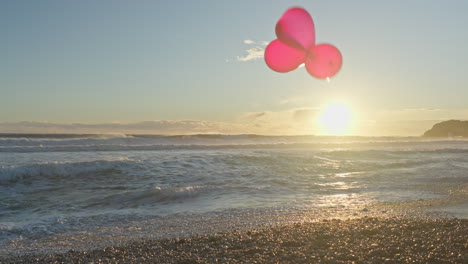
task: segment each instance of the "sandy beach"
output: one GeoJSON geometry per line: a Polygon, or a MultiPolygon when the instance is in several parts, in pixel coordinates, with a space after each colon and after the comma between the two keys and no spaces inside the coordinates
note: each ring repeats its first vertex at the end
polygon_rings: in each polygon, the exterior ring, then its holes
{"type": "Polygon", "coordinates": [[[296,224],[199,236],[161,240],[146,240],[122,246],[86,251],[70,251],[63,254],[11,257],[0,261],[2,263],[468,263],[468,219],[436,219],[380,218],[364,217],[364,218],[344,220],[326,220],[318,222],[296,224]]]}

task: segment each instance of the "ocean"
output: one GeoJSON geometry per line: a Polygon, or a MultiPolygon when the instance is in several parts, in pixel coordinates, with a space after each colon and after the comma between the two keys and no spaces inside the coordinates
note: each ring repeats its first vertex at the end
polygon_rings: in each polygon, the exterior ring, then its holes
{"type": "Polygon", "coordinates": [[[143,135],[27,135],[1,134],[0,139],[0,255],[46,252],[64,252],[70,249],[83,249],[123,243],[140,239],[157,239],[307,221],[320,221],[327,218],[348,217],[376,214],[380,216],[390,215],[395,211],[405,210],[411,215],[414,210],[445,217],[468,218],[468,140],[456,138],[390,137],[261,136],[257,135],[199,135],[177,136],[143,135]]]}

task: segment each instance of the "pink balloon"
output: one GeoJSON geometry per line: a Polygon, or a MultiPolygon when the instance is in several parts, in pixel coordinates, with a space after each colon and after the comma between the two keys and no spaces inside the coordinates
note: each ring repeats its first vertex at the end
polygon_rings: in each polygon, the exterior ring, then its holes
{"type": "Polygon", "coordinates": [[[340,69],[342,65],[342,56],[339,50],[335,46],[328,44],[320,44],[309,49],[305,63],[306,68],[309,73],[316,78],[323,79],[334,76],[340,69]]]}
{"type": "Polygon", "coordinates": [[[266,63],[272,70],[283,73],[291,71],[295,69],[304,62],[308,73],[316,78],[323,79],[334,76],[340,69],[342,65],[342,56],[339,50],[331,44],[323,44],[315,45],[315,34],[314,23],[309,13],[302,8],[295,7],[287,10],[282,16],[276,24],[276,34],[278,38],[270,43],[265,50],[264,58],[266,63]]]}
{"type": "Polygon", "coordinates": [[[276,25],[276,34],[279,39],[284,43],[288,45],[292,46],[296,48],[307,50],[315,45],[315,33],[314,24],[312,18],[308,12],[302,8],[295,7],[287,10],[279,20],[276,25]]]}
{"type": "Polygon", "coordinates": [[[272,70],[283,73],[291,71],[297,68],[300,64],[304,63],[306,55],[306,51],[288,45],[277,39],[269,43],[270,44],[266,47],[264,59],[266,63],[272,70]]]}

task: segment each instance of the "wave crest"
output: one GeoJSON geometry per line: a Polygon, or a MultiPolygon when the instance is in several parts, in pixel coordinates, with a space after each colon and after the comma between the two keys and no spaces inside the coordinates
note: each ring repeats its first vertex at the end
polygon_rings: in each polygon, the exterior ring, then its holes
{"type": "Polygon", "coordinates": [[[35,179],[56,178],[63,178],[86,175],[94,175],[98,173],[118,171],[124,166],[132,162],[136,161],[125,158],[124,159],[112,160],[103,160],[83,162],[53,162],[39,163],[31,165],[11,167],[0,167],[0,184],[8,184],[20,182],[24,183],[35,179]]]}
{"type": "Polygon", "coordinates": [[[209,187],[197,186],[188,186],[186,187],[156,187],[148,189],[144,189],[133,191],[126,191],[118,194],[114,194],[98,200],[91,201],[88,205],[88,207],[101,207],[99,206],[109,207],[108,206],[119,209],[128,208],[136,208],[142,206],[146,206],[158,203],[171,202],[179,200],[191,199],[203,193],[208,191],[209,187]]]}

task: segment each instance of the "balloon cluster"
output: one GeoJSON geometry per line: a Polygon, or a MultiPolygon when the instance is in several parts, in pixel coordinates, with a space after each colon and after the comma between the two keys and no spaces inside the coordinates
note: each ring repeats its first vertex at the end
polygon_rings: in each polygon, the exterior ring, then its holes
{"type": "Polygon", "coordinates": [[[292,71],[305,62],[306,70],[313,76],[320,79],[332,77],[339,71],[342,65],[342,56],[339,50],[334,46],[330,44],[315,44],[315,30],[312,18],[308,12],[302,8],[295,7],[287,10],[279,20],[276,25],[276,33],[277,39],[270,42],[265,51],[265,63],[273,70],[282,73],[292,71]]]}

